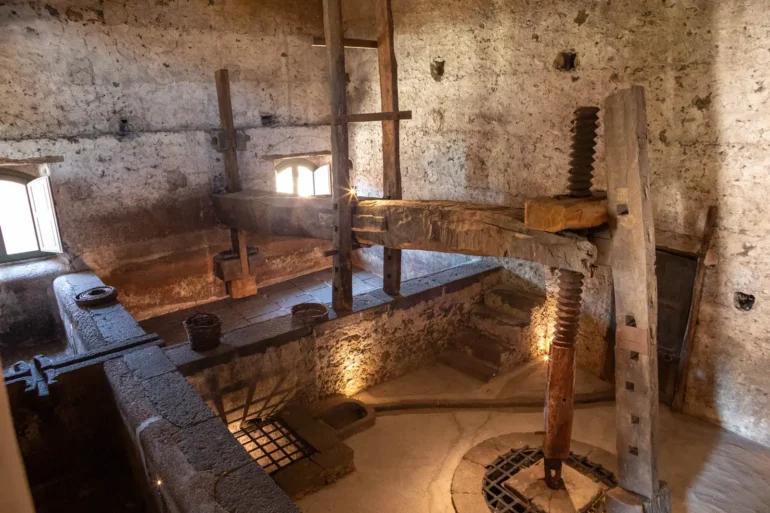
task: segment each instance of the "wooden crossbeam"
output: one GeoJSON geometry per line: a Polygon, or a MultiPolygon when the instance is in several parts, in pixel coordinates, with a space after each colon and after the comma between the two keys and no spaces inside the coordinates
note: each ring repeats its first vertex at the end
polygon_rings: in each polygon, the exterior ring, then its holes
{"type": "Polygon", "coordinates": [[[593,197],[585,198],[559,197],[558,198],[544,197],[525,201],[525,223],[527,227],[554,233],[565,230],[585,229],[598,227],[606,223],[608,219],[606,198],[593,197]]]}
{"type": "Polygon", "coordinates": [[[340,116],[334,118],[333,124],[343,124],[361,122],[392,121],[407,120],[412,119],[412,111],[388,111],[390,112],[371,113],[351,114],[340,116]]]}
{"type": "MultiPolygon", "coordinates": [[[[588,273],[597,258],[597,248],[584,237],[572,234],[554,234],[527,228],[523,220],[523,210],[509,207],[445,201],[387,200],[360,200],[353,207],[349,229],[354,243],[365,245],[377,245],[395,249],[412,249],[482,256],[509,257],[541,263],[548,266],[588,273]]],[[[259,191],[243,191],[238,193],[214,195],[212,199],[217,216],[222,223],[232,227],[265,234],[332,239],[336,214],[329,198],[315,198],[281,197],[274,193],[259,191]]]]}
{"type": "MultiPolygon", "coordinates": [[[[359,39],[351,38],[343,38],[343,44],[345,48],[358,49],[378,49],[378,42],[374,40],[359,39]]],[[[326,42],[324,36],[313,36],[311,46],[316,47],[326,47],[326,42]]]]}
{"type": "MultiPolygon", "coordinates": [[[[399,108],[398,85],[394,38],[394,25],[391,0],[375,0],[378,52],[378,61],[381,95],[381,107],[384,112],[398,112],[399,108]]],[[[383,176],[383,192],[386,199],[401,200],[402,194],[400,160],[400,128],[398,120],[382,120],[383,176]]],[[[399,295],[402,273],[402,255],[400,249],[385,247],[383,257],[383,290],[390,295],[399,295]]]]}
{"type": "MultiPolygon", "coordinates": [[[[333,258],[333,273],[332,304],[336,311],[352,311],[353,288],[352,283],[352,201],[354,196],[351,192],[349,169],[348,127],[346,123],[335,123],[331,130],[332,154],[332,196],[334,216],[333,235],[333,249],[337,251],[333,258]]],[[[341,0],[323,0],[324,14],[325,40],[328,44],[327,49],[330,64],[329,68],[332,120],[345,119],[347,115],[346,96],[346,79],[341,0]]]]}

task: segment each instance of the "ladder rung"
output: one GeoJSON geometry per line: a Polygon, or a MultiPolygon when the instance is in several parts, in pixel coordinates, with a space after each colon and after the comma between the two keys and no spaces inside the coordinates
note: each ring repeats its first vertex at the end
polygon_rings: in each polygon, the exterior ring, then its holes
{"type": "Polygon", "coordinates": [[[412,111],[398,111],[396,112],[368,113],[360,114],[351,114],[335,118],[332,124],[341,124],[359,122],[392,121],[399,120],[408,120],[412,119],[412,111]]]}
{"type": "MultiPolygon", "coordinates": [[[[345,48],[378,49],[378,44],[376,40],[371,40],[347,38],[343,38],[343,44],[345,48]]],[[[312,41],[312,47],[325,47],[326,45],[324,36],[313,36],[312,41]]]]}

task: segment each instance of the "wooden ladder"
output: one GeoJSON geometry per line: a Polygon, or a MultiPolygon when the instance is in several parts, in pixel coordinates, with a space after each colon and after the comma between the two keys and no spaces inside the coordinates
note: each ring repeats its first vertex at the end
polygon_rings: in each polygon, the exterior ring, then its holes
{"type": "MultiPolygon", "coordinates": [[[[399,139],[399,120],[411,119],[411,111],[399,111],[398,101],[397,70],[394,45],[394,30],[391,0],[375,0],[377,41],[344,38],[341,0],[323,0],[325,39],[314,37],[313,46],[327,46],[330,65],[330,85],[332,116],[332,196],[334,208],[333,259],[333,288],[332,303],[336,311],[352,311],[353,288],[352,283],[352,212],[357,200],[355,192],[350,183],[348,135],[348,123],[359,122],[381,121],[383,133],[383,191],[385,199],[402,199],[399,139]],[[377,49],[379,66],[382,112],[369,114],[348,114],[346,100],[345,48],[377,49]]],[[[384,247],[383,277],[384,291],[392,296],[400,293],[401,272],[401,250],[384,247]]]]}

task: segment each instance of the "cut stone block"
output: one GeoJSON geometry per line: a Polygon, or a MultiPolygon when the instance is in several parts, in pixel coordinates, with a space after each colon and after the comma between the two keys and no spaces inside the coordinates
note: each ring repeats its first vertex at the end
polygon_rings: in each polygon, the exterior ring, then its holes
{"type": "Polygon", "coordinates": [[[590,504],[599,498],[606,488],[603,484],[595,482],[586,476],[566,465],[562,466],[562,477],[565,488],[560,490],[552,490],[547,487],[544,480],[544,460],[540,460],[538,463],[520,471],[503,483],[504,487],[523,496],[532,502],[534,506],[547,513],[574,513],[582,511],[590,504]]]}

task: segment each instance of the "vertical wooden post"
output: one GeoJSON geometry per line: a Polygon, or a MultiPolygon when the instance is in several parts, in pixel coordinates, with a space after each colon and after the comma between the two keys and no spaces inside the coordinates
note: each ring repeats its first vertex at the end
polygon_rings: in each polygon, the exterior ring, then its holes
{"type": "MultiPolygon", "coordinates": [[[[215,71],[215,76],[221,127],[227,142],[227,148],[223,154],[226,180],[226,190],[230,193],[242,190],[237,157],[237,135],[234,124],[230,91],[229,72],[226,68],[215,71]]],[[[250,275],[245,231],[231,229],[231,242],[233,250],[239,254],[242,279],[226,283],[227,293],[234,298],[241,298],[256,294],[257,289],[255,280],[250,275]]]]}
{"type": "Polygon", "coordinates": [[[10,404],[2,374],[0,374],[0,477],[0,511],[4,512],[25,513],[34,513],[34,508],[23,463],[16,436],[11,416],[10,404]]]}
{"type": "MultiPolygon", "coordinates": [[[[380,78],[382,112],[395,112],[399,111],[397,69],[394,41],[394,27],[391,0],[375,0],[377,32],[379,72],[380,78]]],[[[382,122],[383,172],[383,191],[386,199],[402,199],[400,160],[400,129],[398,120],[382,122]]],[[[387,294],[396,295],[400,294],[401,272],[401,250],[384,247],[383,288],[387,294]]]]}
{"type": "Polygon", "coordinates": [[[628,505],[640,500],[650,506],[643,511],[653,513],[667,511],[661,504],[666,504],[667,487],[661,487],[658,477],[658,418],[659,414],[657,352],[657,284],[655,270],[655,239],[647,153],[647,126],[644,88],[637,86],[619,91],[607,98],[605,105],[605,131],[608,184],[608,207],[613,248],[611,264],[617,316],[616,349],[616,408],[618,477],[621,489],[613,490],[608,499],[608,512],[632,511],[628,505]]]}
{"type": "Polygon", "coordinates": [[[333,280],[332,303],[336,311],[352,311],[352,202],[355,196],[351,193],[349,170],[348,125],[340,119],[347,115],[346,96],[346,76],[343,40],[342,11],[341,0],[324,0],[323,4],[324,10],[325,36],[330,65],[329,69],[332,116],[331,138],[332,146],[332,196],[334,212],[334,223],[333,244],[335,252],[333,259],[333,280]]]}

